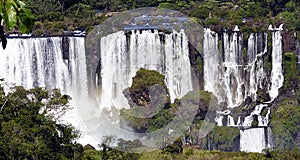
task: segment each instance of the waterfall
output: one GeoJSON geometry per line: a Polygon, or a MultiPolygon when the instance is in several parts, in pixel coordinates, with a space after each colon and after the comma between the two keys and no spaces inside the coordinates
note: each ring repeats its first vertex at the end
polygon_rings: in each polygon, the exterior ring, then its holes
{"type": "Polygon", "coordinates": [[[264,62],[262,56],[267,53],[267,36],[269,36],[265,33],[257,34],[259,33],[253,33],[249,35],[247,51],[248,59],[248,63],[251,67],[250,71],[249,86],[249,91],[248,95],[253,99],[251,100],[256,101],[258,88],[263,89],[264,89],[264,82],[267,78],[266,77],[266,71],[264,68],[263,64],[264,62]],[[265,41],[262,40],[265,39],[265,41]]]}
{"type": "Polygon", "coordinates": [[[170,34],[159,32],[156,30],[132,30],[127,33],[120,31],[101,38],[101,87],[101,95],[100,102],[101,109],[106,108],[108,109],[115,108],[119,109],[124,108],[129,108],[127,100],[124,96],[123,91],[132,85],[132,77],[134,77],[139,68],[145,68],[151,70],[155,70],[166,76],[165,77],[165,81],[169,91],[171,101],[173,102],[175,98],[180,98],[186,94],[187,92],[192,90],[191,69],[189,58],[188,40],[186,35],[182,29],[180,32],[174,31],[170,34]]]}
{"type": "Polygon", "coordinates": [[[231,108],[239,106],[247,97],[251,97],[252,101],[255,101],[257,97],[257,93],[258,89],[262,89],[268,91],[272,100],[278,95],[278,90],[282,85],[283,81],[282,68],[281,38],[279,30],[272,33],[273,37],[272,60],[272,78],[267,77],[267,71],[264,67],[264,61],[263,57],[267,52],[267,34],[261,33],[250,34],[248,41],[248,46],[246,52],[242,47],[242,36],[235,32],[230,35],[227,32],[223,33],[223,52],[224,58],[221,60],[219,51],[218,34],[209,29],[205,29],[204,36],[204,52],[204,89],[213,93],[218,98],[219,102],[225,101],[227,104],[227,108],[231,108]],[[246,56],[247,61],[243,60],[246,56]],[[265,83],[270,81],[271,80],[270,84],[265,83]]]}
{"type": "MultiPolygon", "coordinates": [[[[232,108],[240,106],[249,96],[253,102],[258,98],[259,89],[268,92],[272,102],[279,95],[278,91],[283,85],[284,78],[282,68],[282,38],[279,29],[272,30],[272,69],[270,74],[264,66],[264,58],[267,52],[267,33],[251,33],[247,42],[247,51],[243,46],[243,35],[237,32],[219,34],[205,28],[203,41],[204,77],[204,90],[211,92],[217,97],[219,104],[227,104],[228,110],[217,112],[216,122],[218,126],[251,127],[255,116],[258,122],[258,127],[240,131],[241,138],[240,143],[242,151],[261,152],[264,148],[272,146],[271,131],[268,127],[267,132],[264,128],[268,126],[270,110],[267,103],[255,106],[253,111],[247,116],[241,117],[235,122],[231,112],[232,108]],[[267,109],[266,116],[261,115],[262,109],[267,109]],[[225,125],[223,119],[227,117],[225,125]]],[[[100,45],[100,60],[101,66],[99,79],[100,101],[101,110],[105,108],[110,109],[129,108],[128,102],[123,93],[125,89],[131,86],[133,77],[140,68],[144,68],[157,71],[164,75],[171,101],[174,102],[175,98],[180,98],[193,89],[187,36],[183,30],[164,33],[157,30],[126,30],[107,35],[101,38],[100,45]]],[[[83,98],[88,97],[88,88],[87,71],[84,38],[76,37],[66,37],[67,46],[63,46],[62,37],[45,37],[43,38],[8,38],[8,44],[6,50],[0,49],[0,77],[10,82],[23,86],[28,89],[35,87],[58,88],[64,93],[76,98],[79,97],[83,98]]],[[[75,109],[67,115],[66,119],[74,122],[78,126],[83,125],[77,110],[77,105],[74,101],[75,109]]],[[[90,119],[90,128],[101,120],[90,119]]],[[[98,127],[92,134],[97,134],[104,128],[98,127]]],[[[86,108],[86,115],[90,115],[91,110],[86,108]]],[[[82,131],[89,131],[83,127],[82,131]]],[[[89,143],[94,144],[90,138],[89,143]]],[[[111,125],[110,121],[107,125],[111,125]]]]}
{"type": "Polygon", "coordinates": [[[233,108],[239,106],[247,97],[251,97],[253,101],[255,101],[258,88],[262,89],[266,87],[263,83],[266,78],[266,72],[263,65],[263,60],[262,56],[267,52],[267,34],[250,34],[248,41],[248,50],[243,52],[243,36],[235,32],[233,34],[223,33],[223,37],[222,41],[224,50],[221,54],[219,51],[219,43],[218,34],[208,29],[204,29],[204,36],[203,48],[204,58],[204,90],[211,92],[217,97],[219,102],[226,102],[228,108],[233,108]],[[243,62],[246,55],[249,61],[243,62]],[[222,61],[221,55],[225,56],[222,61]]]}
{"type": "Polygon", "coordinates": [[[251,112],[249,116],[246,116],[244,122],[240,124],[240,126],[247,127],[251,127],[252,125],[253,120],[253,116],[256,115],[258,118],[258,126],[267,126],[269,122],[269,119],[270,109],[266,109],[268,110],[266,116],[264,116],[260,115],[262,111],[263,108],[268,106],[265,104],[260,104],[254,107],[256,108],[251,112]]]}
{"type": "Polygon", "coordinates": [[[225,99],[222,94],[221,88],[219,83],[222,79],[222,73],[220,69],[220,67],[222,67],[221,57],[219,51],[218,42],[218,34],[214,32],[209,29],[204,29],[203,51],[204,63],[204,90],[211,92],[217,97],[219,102],[221,102],[225,101],[225,99]]]}
{"type": "MultiPolygon", "coordinates": [[[[251,98],[252,102],[257,100],[259,90],[268,92],[272,102],[278,95],[278,91],[283,85],[284,78],[282,71],[282,38],[280,33],[280,29],[272,29],[272,69],[270,74],[269,71],[264,64],[264,58],[267,54],[268,50],[267,46],[268,42],[267,33],[254,33],[250,34],[247,43],[247,48],[243,48],[243,37],[239,31],[230,33],[224,32],[219,40],[218,34],[208,29],[204,29],[203,54],[204,52],[204,88],[205,90],[213,93],[218,99],[220,106],[224,101],[228,109],[240,106],[247,98],[251,98]],[[220,53],[219,48],[223,48],[220,53]]],[[[242,117],[238,115],[236,123],[229,110],[221,111],[217,111],[215,121],[218,126],[229,126],[247,128],[252,127],[254,119],[255,121],[256,119],[258,127],[268,127],[270,110],[267,104],[258,104],[248,116],[244,116],[242,117]],[[266,109],[265,115],[261,115],[263,109],[266,109]],[[226,121],[222,119],[227,118],[226,121]]],[[[257,151],[261,152],[261,150],[272,145],[269,141],[262,143],[264,134],[269,134],[269,132],[264,132],[259,128],[249,130],[241,131],[241,151],[257,151]]]]}
{"type": "MultiPolygon", "coordinates": [[[[300,48],[298,39],[296,39],[295,42],[295,50],[296,48],[295,52],[297,56],[297,67],[300,68],[300,48]]],[[[297,36],[295,32],[294,36],[296,37],[297,36]]]]}
{"type": "Polygon", "coordinates": [[[240,151],[251,152],[262,152],[262,150],[266,148],[266,141],[265,128],[249,128],[251,129],[241,130],[240,131],[240,151]]]}
{"type": "MultiPolygon", "coordinates": [[[[223,50],[224,57],[224,61],[222,60],[221,55],[222,53],[219,52],[219,43],[218,34],[214,32],[209,29],[205,29],[204,32],[203,53],[204,51],[204,88],[205,90],[213,93],[217,97],[219,102],[227,102],[228,108],[232,108],[240,105],[249,94],[249,89],[251,93],[252,92],[256,92],[257,89],[252,89],[257,87],[254,82],[251,86],[247,85],[249,80],[246,76],[246,72],[249,67],[242,65],[242,36],[235,32],[231,36],[227,33],[223,33],[224,52],[223,50]]],[[[255,65],[251,65],[256,61],[256,54],[252,56],[252,62],[250,67],[253,69],[250,75],[255,78],[255,65]]]]}
{"type": "MultiPolygon", "coordinates": [[[[28,89],[35,87],[45,87],[48,89],[58,88],[65,94],[69,95],[74,99],[70,101],[70,104],[73,108],[62,117],[62,122],[72,123],[76,128],[82,131],[87,131],[77,111],[80,108],[75,101],[79,99],[86,99],[88,95],[88,89],[85,50],[85,39],[81,37],[65,37],[68,45],[62,46],[63,37],[45,37],[43,38],[8,38],[7,48],[4,50],[0,47],[0,77],[4,78],[6,82],[13,83],[16,85],[20,85],[28,89]]],[[[83,133],[79,140],[86,144],[95,140],[83,133]]]]}
{"type": "Polygon", "coordinates": [[[224,62],[223,66],[225,70],[224,71],[222,82],[226,93],[227,99],[228,108],[232,108],[237,106],[242,103],[244,99],[244,95],[245,83],[243,82],[244,76],[243,69],[241,65],[241,61],[242,57],[241,53],[242,47],[242,36],[235,32],[230,36],[228,33],[224,32],[223,34],[224,50],[224,62]]]}
{"type": "Polygon", "coordinates": [[[87,96],[87,86],[86,67],[85,60],[84,39],[77,37],[68,38],[70,43],[69,47],[69,59],[63,59],[61,37],[49,37],[47,38],[25,38],[27,39],[18,38],[8,39],[8,44],[6,50],[0,49],[1,54],[0,61],[0,76],[4,78],[6,81],[20,85],[28,89],[35,87],[58,88],[64,93],[72,95],[77,94],[87,96]]]}
{"type": "Polygon", "coordinates": [[[277,97],[279,93],[278,91],[283,85],[284,79],[282,65],[282,37],[279,29],[277,32],[276,30],[272,32],[272,63],[271,82],[271,89],[269,90],[269,94],[271,98],[271,102],[272,101],[277,97]]]}

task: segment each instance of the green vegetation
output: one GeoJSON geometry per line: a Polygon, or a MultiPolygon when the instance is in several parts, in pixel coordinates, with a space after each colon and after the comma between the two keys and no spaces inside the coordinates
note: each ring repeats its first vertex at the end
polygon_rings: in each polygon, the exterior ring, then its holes
{"type": "Polygon", "coordinates": [[[152,117],[149,117],[145,116],[144,118],[137,115],[144,114],[144,113],[146,110],[139,110],[135,108],[127,109],[129,110],[122,109],[120,113],[120,117],[121,119],[126,121],[127,124],[135,129],[136,131],[141,132],[149,132],[154,131],[160,128],[161,128],[170,122],[173,118],[177,112],[177,108],[175,105],[171,105],[168,109],[162,109],[152,117]]]}
{"type": "Polygon", "coordinates": [[[0,87],[0,134],[0,159],[8,159],[6,160],[15,159],[79,159],[82,155],[83,150],[82,146],[74,141],[78,137],[78,133],[72,126],[58,123],[57,119],[66,111],[69,109],[67,104],[70,98],[69,96],[60,94],[59,90],[48,91],[41,88],[38,88],[27,90],[22,87],[13,87],[11,93],[5,94],[3,88],[0,87]],[[59,114],[55,114],[56,111],[59,114]]]}
{"type": "Polygon", "coordinates": [[[152,86],[156,85],[160,85],[167,89],[166,85],[165,84],[164,79],[165,79],[163,75],[158,72],[153,70],[149,70],[142,68],[137,71],[135,76],[133,78],[132,86],[130,87],[130,91],[135,92],[133,91],[139,90],[142,88],[143,90],[147,90],[149,91],[152,86]]]}
{"type": "MultiPolygon", "coordinates": [[[[279,96],[273,105],[270,107],[271,111],[270,117],[271,119],[270,124],[274,138],[275,148],[281,151],[286,150],[290,151],[296,149],[300,147],[300,143],[299,139],[300,135],[300,128],[299,130],[300,122],[300,108],[299,104],[300,100],[299,91],[299,72],[297,66],[297,58],[294,52],[285,52],[283,55],[284,82],[284,85],[279,96]]],[[[267,110],[263,113],[266,114],[267,110]]]]}
{"type": "Polygon", "coordinates": [[[199,57],[197,57],[196,62],[196,68],[198,73],[203,73],[203,60],[199,57]]]}
{"type": "Polygon", "coordinates": [[[129,89],[129,93],[125,95],[129,100],[131,105],[131,109],[122,109],[120,112],[120,116],[121,122],[130,126],[136,131],[146,133],[152,132],[163,127],[173,120],[176,115],[178,117],[177,121],[184,121],[188,115],[178,115],[179,109],[182,114],[189,114],[191,107],[195,111],[191,118],[194,118],[194,123],[201,123],[198,121],[204,120],[207,110],[213,108],[209,108],[210,103],[212,95],[211,93],[203,91],[190,92],[180,99],[176,99],[174,103],[170,104],[168,93],[166,93],[167,88],[164,81],[164,76],[155,71],[143,69],[137,71],[136,75],[133,79],[132,85],[129,89]],[[156,86],[163,86],[163,89],[156,86]]]}
{"type": "Polygon", "coordinates": [[[156,151],[147,153],[143,153],[139,159],[144,160],[159,160],[163,159],[170,160],[181,160],[185,159],[190,160],[203,160],[212,159],[216,160],[223,159],[235,159],[240,160],[249,159],[263,159],[265,158],[263,154],[255,153],[235,152],[230,152],[212,151],[208,151],[200,150],[192,148],[184,148],[182,154],[178,154],[174,155],[166,154],[160,151],[156,151]]]}
{"type": "MultiPolygon", "coordinates": [[[[176,123],[180,129],[180,125],[189,125],[190,130],[185,132],[184,136],[190,138],[193,145],[198,145],[202,148],[207,148],[207,144],[203,143],[205,139],[199,137],[199,130],[202,129],[202,131],[208,133],[208,137],[210,141],[211,148],[218,150],[228,151],[232,151],[237,150],[236,143],[239,136],[239,129],[231,127],[214,127],[214,116],[210,116],[206,117],[206,113],[210,112],[210,115],[215,112],[217,108],[210,104],[213,97],[211,93],[203,91],[197,91],[193,92],[190,92],[180,99],[177,99],[174,104],[164,104],[160,107],[148,107],[148,109],[140,106],[135,106],[128,109],[122,109],[120,116],[122,122],[132,127],[137,132],[149,133],[157,130],[164,127],[172,121],[185,121],[185,118],[192,115],[188,115],[191,110],[189,109],[194,108],[192,118],[193,120],[189,123],[184,122],[185,124],[176,123]],[[149,108],[158,108],[161,110],[151,110],[153,115],[154,116],[148,117],[146,116],[149,115],[149,108]],[[206,127],[202,128],[205,120],[207,122],[206,127]],[[214,128],[211,130],[208,128],[214,128]],[[177,117],[174,119],[175,115],[177,117]]],[[[149,77],[159,73],[157,73],[143,69],[138,71],[137,76],[134,77],[132,86],[135,86],[135,91],[140,90],[140,88],[144,88],[146,84],[156,84],[155,81],[162,81],[162,76],[154,76],[159,78],[149,78],[154,81],[146,82],[146,80],[140,81],[145,77],[149,77]],[[137,86],[135,83],[142,84],[137,86]]],[[[181,149],[178,146],[179,142],[175,142],[172,144],[166,144],[164,148],[164,153],[172,153],[173,159],[174,157],[173,153],[181,153],[181,149]]]]}
{"type": "MultiPolygon", "coordinates": [[[[189,137],[192,141],[193,144],[200,144],[200,138],[198,134],[200,128],[208,131],[204,132],[210,132],[209,128],[212,128],[214,121],[214,117],[210,116],[206,117],[206,112],[214,113],[216,109],[213,105],[210,107],[210,103],[213,97],[211,93],[204,91],[196,91],[190,92],[180,99],[176,99],[174,103],[170,104],[165,98],[167,93],[163,92],[157,92],[154,89],[154,94],[150,95],[151,99],[148,103],[141,103],[137,101],[133,104],[130,102],[128,103],[132,105],[130,109],[122,109],[120,113],[121,124],[132,127],[136,132],[147,133],[154,133],[154,131],[158,131],[155,136],[158,138],[162,138],[166,136],[167,131],[163,130],[167,125],[172,128],[183,131],[185,137],[189,137]],[[201,127],[204,121],[210,123],[208,129],[201,127]],[[191,131],[187,131],[189,127],[191,131]],[[177,122],[174,124],[170,122],[177,122]],[[145,105],[139,105],[141,104],[147,104],[145,105]]],[[[162,75],[157,72],[144,69],[140,69],[137,73],[133,80],[132,86],[128,89],[131,95],[129,101],[134,101],[135,97],[148,97],[149,92],[142,92],[142,94],[138,94],[141,90],[144,91],[144,88],[151,88],[149,84],[155,86],[160,80],[162,86],[165,86],[162,75]],[[144,79],[147,77],[158,77],[156,78],[152,78],[144,79]],[[134,86],[134,90],[130,88],[134,86]],[[136,83],[141,85],[134,84],[136,83]]],[[[171,142],[166,142],[166,144],[162,144],[162,148],[168,146],[165,151],[170,152],[177,151],[177,147],[171,144],[171,142]]],[[[137,98],[140,99],[148,99],[146,98],[137,98]]]]}
{"type": "Polygon", "coordinates": [[[102,7],[97,1],[89,0],[88,1],[78,0],[25,0],[35,16],[34,35],[60,35],[64,34],[64,31],[73,31],[77,29],[89,31],[96,25],[103,21],[107,17],[102,14],[97,14],[97,6],[102,7]]]}
{"type": "Polygon", "coordinates": [[[102,150],[97,150],[89,145],[84,146],[84,153],[82,157],[83,160],[125,160],[123,159],[130,160],[135,160],[139,158],[141,154],[137,153],[132,153],[135,152],[131,149],[137,148],[142,146],[141,142],[138,140],[131,141],[127,141],[123,139],[120,139],[116,140],[116,137],[112,135],[108,135],[110,136],[105,136],[103,137],[103,141],[100,146],[102,150]],[[117,143],[117,146],[113,147],[111,146],[115,143],[117,143]]]}
{"type": "Polygon", "coordinates": [[[284,76],[284,88],[285,90],[289,90],[298,89],[299,77],[300,79],[299,74],[297,66],[297,58],[295,54],[296,53],[290,52],[286,52],[283,54],[283,58],[284,76]]]}
{"type": "Polygon", "coordinates": [[[291,151],[285,151],[283,152],[266,150],[264,154],[258,153],[233,152],[224,152],[216,150],[210,151],[201,150],[191,147],[183,147],[182,153],[178,154],[173,154],[167,153],[162,150],[158,150],[150,152],[138,153],[127,153],[116,149],[111,147],[104,152],[91,149],[89,150],[85,150],[84,153],[83,160],[97,160],[106,159],[101,156],[104,155],[108,155],[107,159],[113,159],[118,160],[122,158],[128,160],[184,160],[182,159],[191,160],[206,160],[208,159],[213,160],[228,159],[243,160],[264,159],[268,160],[285,159],[299,159],[300,155],[298,151],[295,150],[291,151]]]}
{"type": "MultiPolygon", "coordinates": [[[[66,30],[71,31],[78,29],[89,31],[96,25],[97,25],[107,18],[122,11],[144,7],[154,7],[171,9],[180,11],[195,19],[204,26],[220,31],[224,29],[233,29],[234,25],[238,25],[242,31],[251,33],[253,32],[266,31],[269,24],[275,24],[284,23],[288,30],[299,31],[300,21],[300,6],[298,0],[265,0],[261,1],[247,0],[238,0],[234,1],[222,0],[126,0],[105,0],[101,1],[93,0],[37,0],[23,0],[31,9],[35,17],[35,26],[33,34],[40,35],[61,35],[66,30]]],[[[11,0],[9,1],[20,2],[19,0],[11,0]]],[[[26,16],[32,18],[32,16],[28,16],[27,11],[26,12],[26,16]]],[[[26,23],[30,21],[22,21],[26,23]]]]}
{"type": "Polygon", "coordinates": [[[295,148],[295,147],[299,145],[299,143],[297,139],[297,136],[299,136],[299,132],[300,112],[300,107],[297,101],[292,99],[286,98],[280,102],[276,108],[271,108],[271,120],[270,125],[272,129],[273,134],[276,147],[280,150],[291,150],[295,148]]]}
{"type": "Polygon", "coordinates": [[[82,158],[82,160],[136,160],[139,158],[140,154],[136,153],[127,152],[114,148],[107,146],[103,144],[101,145],[103,150],[88,149],[84,150],[84,154],[82,158]]]}
{"type": "Polygon", "coordinates": [[[24,2],[23,2],[19,0],[1,0],[0,3],[0,20],[3,20],[5,29],[10,30],[17,26],[19,31],[26,33],[30,32],[33,25],[33,16],[30,10],[31,9],[28,9],[24,2]]]}
{"type": "Polygon", "coordinates": [[[19,0],[0,0],[0,23],[1,21],[0,30],[0,42],[2,42],[2,46],[5,50],[6,46],[6,42],[7,43],[4,31],[10,31],[16,28],[23,33],[29,33],[31,30],[33,26],[33,16],[31,12],[27,7],[24,2],[23,2],[19,0]],[[3,21],[3,25],[5,26],[2,26],[2,20],[3,21]]]}
{"type": "MultiPolygon", "coordinates": [[[[212,132],[208,134],[208,136],[211,142],[210,141],[211,148],[215,149],[213,150],[231,151],[237,150],[234,145],[235,139],[239,138],[239,136],[240,132],[238,128],[235,127],[215,126],[212,131],[212,132]]],[[[239,141],[238,142],[239,144],[239,141]]]]}
{"type": "Polygon", "coordinates": [[[215,28],[218,24],[228,29],[232,29],[236,25],[240,26],[241,30],[245,32],[258,32],[263,30],[267,30],[269,24],[286,23],[288,28],[297,30],[298,25],[299,21],[299,6],[299,2],[295,0],[285,1],[275,1],[271,0],[267,1],[251,1],[239,0],[235,1],[219,0],[207,0],[203,1],[195,1],[195,5],[189,12],[189,16],[196,17],[202,20],[203,24],[215,28]]]}
{"type": "Polygon", "coordinates": [[[120,116],[121,120],[125,120],[128,125],[132,127],[139,132],[147,132],[155,130],[165,125],[172,120],[176,112],[176,105],[169,105],[169,99],[166,86],[164,80],[164,76],[159,73],[159,72],[151,70],[144,69],[142,68],[135,73],[137,74],[133,77],[133,81],[131,86],[129,89],[129,99],[133,102],[130,109],[122,109],[120,112],[120,116]]]}
{"type": "Polygon", "coordinates": [[[179,154],[182,153],[183,149],[182,146],[183,145],[182,140],[183,139],[179,138],[172,143],[173,144],[168,144],[161,150],[163,150],[163,154],[164,153],[170,154],[174,156],[175,154],[179,154]]]}

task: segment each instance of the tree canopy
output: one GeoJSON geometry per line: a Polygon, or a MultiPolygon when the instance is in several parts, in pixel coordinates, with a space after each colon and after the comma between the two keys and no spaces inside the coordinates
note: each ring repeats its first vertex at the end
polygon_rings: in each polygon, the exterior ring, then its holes
{"type": "MultiPolygon", "coordinates": [[[[189,16],[194,18],[205,27],[209,27],[217,31],[221,28],[225,28],[228,30],[233,29],[236,24],[242,31],[251,32],[258,32],[267,30],[270,24],[284,23],[287,29],[295,31],[299,30],[300,18],[299,0],[262,0],[264,1],[251,0],[166,0],[106,0],[99,1],[95,0],[22,0],[2,0],[0,3],[10,6],[18,6],[8,10],[2,9],[1,15],[3,19],[4,12],[11,12],[10,17],[20,17],[22,24],[29,24],[26,30],[31,29],[33,17],[29,10],[31,10],[35,18],[35,23],[32,34],[35,35],[62,35],[66,31],[73,31],[79,29],[89,32],[94,26],[99,24],[108,17],[122,11],[144,7],[154,7],[163,8],[181,11],[189,16]],[[14,11],[19,7],[21,11],[14,11]],[[22,14],[24,16],[18,16],[22,14]],[[27,4],[27,6],[23,2],[27,4]]],[[[9,31],[7,28],[15,24],[20,25],[13,20],[9,20],[10,25],[4,28],[9,31]]],[[[2,38],[4,42],[6,40],[2,38]]]]}
{"type": "Polygon", "coordinates": [[[66,95],[62,95],[58,90],[54,90],[48,91],[42,88],[38,88],[27,90],[22,87],[13,87],[11,93],[5,93],[2,87],[0,85],[0,159],[4,159],[8,160],[13,159],[30,159],[34,160],[41,159],[80,159],[83,149],[81,145],[76,143],[75,140],[79,135],[77,131],[70,125],[58,123],[56,115],[61,115],[57,114],[68,110],[68,102],[70,97],[66,95]]]}

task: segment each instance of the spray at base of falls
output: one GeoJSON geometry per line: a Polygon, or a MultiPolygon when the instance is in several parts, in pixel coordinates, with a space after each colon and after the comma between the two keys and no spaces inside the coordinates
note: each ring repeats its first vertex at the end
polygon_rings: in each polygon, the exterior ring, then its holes
{"type": "Polygon", "coordinates": [[[61,122],[66,123],[70,123],[77,129],[82,131],[81,139],[77,140],[83,144],[91,143],[96,146],[94,138],[90,134],[81,117],[89,117],[89,114],[83,115],[82,109],[88,104],[78,105],[77,101],[84,100],[88,98],[88,89],[86,68],[85,45],[85,39],[81,37],[43,37],[44,38],[8,38],[6,50],[0,49],[1,56],[0,57],[0,77],[4,78],[6,82],[15,84],[13,85],[20,85],[28,89],[35,87],[43,87],[50,89],[59,88],[62,93],[70,95],[72,98],[70,104],[73,108],[63,116],[61,122]],[[67,44],[66,48],[62,47],[63,41],[64,38],[67,44]]]}
{"type": "MultiPolygon", "coordinates": [[[[283,78],[282,59],[282,38],[280,33],[280,29],[272,29],[272,69],[270,74],[264,67],[264,57],[267,53],[268,35],[265,33],[259,33],[251,34],[248,39],[247,53],[243,50],[243,35],[239,32],[227,33],[223,33],[222,42],[223,46],[219,46],[219,41],[218,34],[209,29],[205,29],[204,36],[204,89],[211,92],[216,96],[220,103],[226,104],[229,110],[221,111],[217,111],[217,116],[215,119],[217,126],[228,126],[246,128],[252,127],[254,119],[254,116],[257,117],[257,127],[268,127],[270,110],[267,103],[272,102],[278,95],[278,90],[283,86],[284,76],[283,78]],[[231,108],[239,106],[248,98],[251,98],[251,101],[256,101],[258,95],[258,90],[266,91],[269,94],[270,100],[264,104],[257,105],[250,115],[243,117],[238,117],[236,123],[231,114],[231,108]],[[263,109],[267,110],[266,115],[261,115],[263,109]],[[221,54],[219,48],[223,49],[221,54]],[[227,118],[224,125],[224,118],[227,118]],[[247,58],[245,61],[245,52],[247,58]],[[269,77],[266,75],[272,75],[269,77]]],[[[264,149],[272,147],[273,146],[263,139],[267,134],[271,134],[271,129],[267,132],[263,132],[261,128],[252,128],[241,131],[240,147],[241,151],[260,152],[264,149]],[[255,137],[255,142],[253,141],[253,137],[255,137]]]]}
{"type": "Polygon", "coordinates": [[[169,34],[161,32],[148,30],[133,30],[129,33],[125,33],[124,31],[120,31],[101,38],[101,93],[100,104],[101,110],[105,108],[109,110],[113,108],[119,109],[124,108],[128,108],[130,107],[127,100],[124,96],[123,91],[132,85],[132,77],[134,77],[136,72],[141,68],[158,71],[165,76],[165,81],[169,91],[171,102],[174,102],[174,98],[180,98],[188,92],[192,90],[192,85],[191,68],[189,58],[189,50],[187,37],[183,30],[179,32],[175,31],[169,34]]]}

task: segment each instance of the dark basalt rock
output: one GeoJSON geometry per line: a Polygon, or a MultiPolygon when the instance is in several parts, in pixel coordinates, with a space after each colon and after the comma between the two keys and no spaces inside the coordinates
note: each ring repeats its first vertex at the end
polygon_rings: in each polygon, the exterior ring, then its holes
{"type": "Polygon", "coordinates": [[[270,101],[271,99],[269,95],[265,90],[259,89],[257,92],[257,98],[256,102],[259,103],[270,101]]]}
{"type": "Polygon", "coordinates": [[[193,86],[199,86],[199,89],[204,89],[204,81],[203,77],[204,77],[203,69],[204,65],[203,60],[203,56],[190,42],[189,45],[189,57],[191,66],[194,72],[195,73],[191,75],[197,77],[192,77],[193,79],[197,79],[197,82],[193,82],[193,86]],[[196,83],[198,84],[195,84],[196,83]]]}
{"type": "Polygon", "coordinates": [[[143,106],[146,107],[148,106],[150,101],[151,101],[151,99],[149,95],[149,90],[147,90],[147,89],[143,87],[144,88],[139,89],[141,90],[131,92],[130,95],[131,98],[133,102],[139,106],[143,106]]]}
{"type": "Polygon", "coordinates": [[[258,125],[258,115],[253,115],[253,120],[251,126],[253,127],[257,127],[258,125]]]}
{"type": "Polygon", "coordinates": [[[285,30],[281,32],[283,40],[283,51],[286,52],[294,52],[296,50],[296,46],[295,42],[296,40],[293,34],[294,33],[292,33],[288,31],[285,30]]]}
{"type": "Polygon", "coordinates": [[[131,107],[136,106],[151,108],[155,108],[155,106],[163,105],[164,106],[168,105],[170,103],[168,99],[169,99],[169,97],[167,93],[162,86],[158,85],[155,85],[151,87],[150,91],[145,87],[141,87],[140,89],[132,91],[129,89],[124,90],[123,93],[127,99],[131,107]]]}

